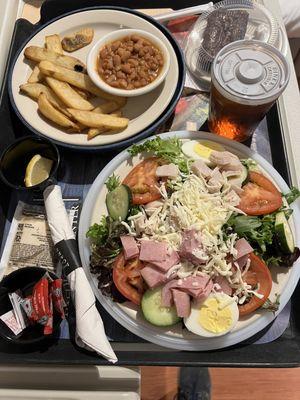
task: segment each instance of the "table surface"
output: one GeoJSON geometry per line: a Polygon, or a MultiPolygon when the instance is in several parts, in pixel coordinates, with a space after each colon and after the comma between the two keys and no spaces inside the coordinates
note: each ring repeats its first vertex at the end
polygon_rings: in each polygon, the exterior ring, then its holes
{"type": "MultiPolygon", "coordinates": [[[[136,363],[139,363],[140,352],[147,350],[148,354],[143,360],[143,364],[151,364],[156,363],[157,352],[169,352],[168,361],[171,364],[183,362],[185,358],[184,352],[180,354],[147,343],[131,344],[127,343],[124,348],[123,343],[115,343],[113,348],[122,352],[122,363],[126,364],[132,360],[132,351],[136,351],[136,363]]],[[[258,354],[254,364],[252,359],[250,347],[253,347],[248,345],[247,349],[238,348],[231,350],[231,360],[225,361],[223,365],[255,365],[259,365],[264,362],[264,355],[258,354]]],[[[76,354],[73,350],[72,345],[69,341],[61,341],[55,346],[53,346],[47,350],[47,355],[46,359],[42,358],[40,362],[57,363],[57,351],[69,355],[68,360],[58,361],[64,363],[69,361],[73,363],[79,363],[76,354]]],[[[207,365],[209,360],[209,365],[222,365],[220,362],[220,354],[204,354],[190,353],[188,357],[190,364],[200,365],[199,364],[207,365]]],[[[21,16],[35,23],[39,20],[39,11],[42,1],[27,1],[23,9],[21,16]]],[[[5,343],[0,343],[0,353],[5,354],[7,363],[23,362],[24,352],[20,352],[20,354],[14,354],[6,347],[5,343]]],[[[295,356],[292,358],[283,357],[283,363],[298,365],[298,347],[294,342],[288,343],[288,353],[295,356]]],[[[95,364],[95,359],[92,354],[83,354],[80,362],[90,364],[95,364]]],[[[274,353],[280,344],[270,343],[265,348],[270,354],[274,353]]],[[[26,360],[30,360],[35,361],[40,351],[38,350],[25,356],[26,360]]],[[[167,9],[146,10],[149,14],[167,12],[167,9]]],[[[266,127],[262,126],[263,131],[266,132],[266,127]]],[[[284,337],[278,341],[284,340],[284,337]]],[[[256,145],[254,140],[253,146],[256,145]]],[[[162,364],[166,364],[162,360],[162,364]]]]}

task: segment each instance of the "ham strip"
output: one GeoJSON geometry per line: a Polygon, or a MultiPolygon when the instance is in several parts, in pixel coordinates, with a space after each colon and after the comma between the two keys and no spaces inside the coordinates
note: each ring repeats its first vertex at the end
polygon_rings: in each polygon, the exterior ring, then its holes
{"type": "Polygon", "coordinates": [[[182,238],[182,242],[181,244],[179,253],[180,257],[189,261],[195,265],[198,265],[207,261],[205,255],[202,250],[202,245],[200,241],[199,233],[194,229],[184,231],[182,238]]]}
{"type": "Polygon", "coordinates": [[[152,262],[158,262],[165,261],[167,257],[168,254],[167,249],[167,243],[163,242],[157,242],[149,240],[143,240],[141,241],[140,254],[140,259],[141,261],[152,262]]]}
{"type": "Polygon", "coordinates": [[[186,293],[182,291],[176,289],[172,289],[172,294],[174,302],[176,309],[177,315],[182,318],[188,317],[190,315],[191,305],[190,300],[190,296],[186,293]]]}
{"type": "Polygon", "coordinates": [[[160,262],[156,262],[154,261],[150,263],[159,269],[159,270],[163,272],[167,272],[170,268],[179,263],[180,259],[178,254],[176,251],[172,251],[171,254],[168,254],[166,260],[160,262]]]}
{"type": "Polygon", "coordinates": [[[225,277],[221,276],[218,276],[214,278],[214,283],[218,284],[220,287],[219,291],[218,288],[216,291],[225,293],[226,294],[230,296],[232,295],[232,289],[229,284],[229,283],[225,277]]]}
{"type": "Polygon", "coordinates": [[[168,278],[165,274],[158,270],[156,268],[149,264],[147,264],[140,272],[143,278],[147,284],[150,288],[154,288],[166,282],[167,282],[168,278]]]}
{"type": "Polygon", "coordinates": [[[237,251],[237,256],[235,257],[237,260],[244,256],[249,254],[254,251],[253,250],[253,249],[246,239],[242,238],[240,239],[238,239],[235,244],[235,248],[237,251]]]}
{"type": "Polygon", "coordinates": [[[203,276],[191,276],[184,279],[179,279],[173,280],[169,282],[163,287],[162,292],[162,306],[170,307],[173,303],[172,289],[177,289],[186,293],[199,300],[205,300],[211,292],[213,285],[213,283],[208,275],[203,276]]]}
{"type": "Polygon", "coordinates": [[[123,247],[123,251],[125,259],[126,260],[128,260],[137,257],[139,254],[139,249],[135,240],[132,236],[127,236],[121,236],[120,239],[123,247]]]}

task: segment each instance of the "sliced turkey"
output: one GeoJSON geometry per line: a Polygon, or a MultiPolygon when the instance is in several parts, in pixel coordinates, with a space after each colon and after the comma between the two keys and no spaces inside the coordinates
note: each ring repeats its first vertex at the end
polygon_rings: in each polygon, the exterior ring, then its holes
{"type": "Polygon", "coordinates": [[[212,171],[207,165],[204,161],[200,160],[195,160],[191,166],[191,168],[192,172],[199,177],[202,177],[207,178],[211,177],[212,171]]]}
{"type": "Polygon", "coordinates": [[[156,176],[159,177],[165,177],[173,179],[177,178],[177,177],[179,174],[179,170],[177,166],[175,164],[171,163],[170,164],[162,165],[156,168],[156,176]]]}

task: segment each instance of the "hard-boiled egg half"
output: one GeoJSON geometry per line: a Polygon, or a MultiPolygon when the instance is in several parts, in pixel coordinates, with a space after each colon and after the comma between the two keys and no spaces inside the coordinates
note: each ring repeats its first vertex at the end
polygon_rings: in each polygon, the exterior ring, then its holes
{"type": "Polygon", "coordinates": [[[199,159],[203,160],[206,164],[210,165],[210,161],[209,159],[210,155],[214,150],[219,151],[225,151],[224,147],[221,145],[217,143],[207,140],[190,140],[185,142],[184,142],[182,146],[182,151],[187,157],[192,159],[195,160],[199,159]]]}
{"type": "Polygon", "coordinates": [[[204,302],[193,302],[190,315],[183,320],[187,329],[197,335],[204,337],[214,337],[224,335],[232,330],[237,323],[239,316],[238,306],[232,297],[222,293],[217,293],[213,294],[210,294],[204,302]]]}

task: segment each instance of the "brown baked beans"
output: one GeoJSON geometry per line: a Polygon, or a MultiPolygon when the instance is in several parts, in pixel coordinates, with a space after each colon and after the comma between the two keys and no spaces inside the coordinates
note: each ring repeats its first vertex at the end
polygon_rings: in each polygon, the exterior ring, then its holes
{"type": "Polygon", "coordinates": [[[131,35],[115,41],[104,46],[100,51],[98,59],[98,72],[102,79],[109,85],[116,88],[131,90],[146,86],[155,80],[159,75],[163,65],[164,61],[161,51],[148,40],[138,35],[131,35]]]}

